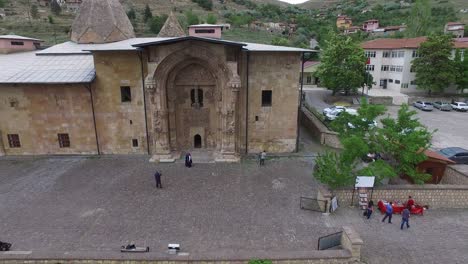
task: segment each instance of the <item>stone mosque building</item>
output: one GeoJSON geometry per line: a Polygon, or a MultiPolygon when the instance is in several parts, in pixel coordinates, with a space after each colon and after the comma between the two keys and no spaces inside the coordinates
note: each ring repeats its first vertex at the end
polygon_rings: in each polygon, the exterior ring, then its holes
{"type": "Polygon", "coordinates": [[[218,38],[187,36],[174,15],[170,15],[157,38],[136,38],[131,24],[118,0],[85,0],[71,28],[71,41],[56,45],[44,50],[31,50],[0,55],[0,155],[124,154],[151,154],[154,161],[171,161],[179,157],[182,152],[198,149],[211,153],[216,161],[237,161],[242,154],[259,152],[265,150],[272,153],[295,152],[298,127],[299,82],[302,54],[311,50],[222,40],[218,38]]]}

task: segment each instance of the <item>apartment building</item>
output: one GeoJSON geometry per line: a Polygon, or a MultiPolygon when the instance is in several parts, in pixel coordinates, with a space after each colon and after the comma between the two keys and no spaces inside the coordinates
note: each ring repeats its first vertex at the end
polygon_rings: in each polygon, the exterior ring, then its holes
{"type": "MultiPolygon", "coordinates": [[[[419,56],[417,50],[422,42],[426,41],[427,37],[417,37],[419,38],[395,39],[376,39],[362,43],[362,47],[365,51],[365,54],[368,59],[368,63],[366,66],[367,71],[372,74],[374,81],[373,89],[388,89],[403,93],[414,93],[418,91],[415,81],[415,73],[411,67],[413,59],[419,56]]],[[[468,49],[468,42],[458,41],[454,41],[454,49],[468,49]]]]}

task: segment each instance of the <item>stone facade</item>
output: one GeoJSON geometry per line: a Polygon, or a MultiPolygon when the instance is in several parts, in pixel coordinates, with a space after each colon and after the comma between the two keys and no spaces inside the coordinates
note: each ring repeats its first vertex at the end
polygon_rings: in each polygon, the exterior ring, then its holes
{"type": "Polygon", "coordinates": [[[450,165],[446,167],[444,175],[441,179],[440,184],[463,185],[468,185],[468,166],[466,165],[450,165]]]}
{"type": "Polygon", "coordinates": [[[343,147],[341,143],[337,133],[328,129],[323,122],[310,111],[303,106],[301,109],[301,124],[312,134],[317,138],[319,138],[322,145],[330,146],[330,147],[338,149],[342,149],[343,147]]]}
{"type": "Polygon", "coordinates": [[[0,153],[4,152],[7,155],[28,155],[51,154],[97,154],[97,148],[90,95],[89,90],[83,85],[26,85],[22,86],[0,85],[0,132],[1,136],[0,153]],[[18,134],[21,146],[17,149],[9,146],[8,134],[18,134]],[[70,147],[61,148],[58,139],[58,133],[69,134],[70,147]]]}

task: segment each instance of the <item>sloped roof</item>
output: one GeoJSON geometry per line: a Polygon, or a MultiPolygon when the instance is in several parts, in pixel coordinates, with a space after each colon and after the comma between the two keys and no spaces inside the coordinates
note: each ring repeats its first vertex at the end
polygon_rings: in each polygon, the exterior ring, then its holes
{"type": "Polygon", "coordinates": [[[219,24],[205,24],[207,23],[204,24],[190,25],[189,28],[205,28],[210,27],[208,28],[215,27],[223,27],[223,25],[219,24]]]}
{"type": "Polygon", "coordinates": [[[34,41],[43,42],[42,40],[33,38],[26,37],[15,35],[0,35],[0,39],[4,39],[19,40],[29,40],[34,41]]]}
{"type": "Polygon", "coordinates": [[[106,43],[119,41],[135,37],[133,26],[127,16],[122,6],[118,0],[84,0],[80,7],[79,15],[76,17],[72,25],[71,36],[71,40],[78,43],[106,43]]]}
{"type": "Polygon", "coordinates": [[[95,77],[95,71],[94,67],[93,56],[89,55],[45,56],[36,56],[35,52],[24,52],[20,53],[0,55],[0,67],[3,71],[0,71],[0,84],[36,84],[40,83],[55,84],[60,84],[65,83],[69,84],[78,83],[89,83],[93,81],[95,77]],[[11,63],[13,61],[16,63],[11,63]]]}
{"type": "Polygon", "coordinates": [[[450,164],[454,164],[457,163],[440,154],[436,152],[429,150],[425,150],[424,153],[430,160],[437,161],[443,163],[450,164]]]}
{"type": "Polygon", "coordinates": [[[171,12],[160,31],[158,35],[158,37],[182,37],[186,36],[185,32],[182,28],[176,16],[171,12]]]}

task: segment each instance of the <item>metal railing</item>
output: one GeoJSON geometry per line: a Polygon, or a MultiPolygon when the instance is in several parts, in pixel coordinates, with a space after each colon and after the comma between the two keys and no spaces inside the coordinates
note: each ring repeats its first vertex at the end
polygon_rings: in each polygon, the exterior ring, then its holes
{"type": "Polygon", "coordinates": [[[320,212],[324,213],[328,211],[328,201],[324,200],[320,200],[312,198],[304,197],[300,197],[300,208],[304,210],[308,210],[320,212]]]}
{"type": "Polygon", "coordinates": [[[336,247],[341,246],[341,243],[342,231],[336,233],[321,237],[318,240],[318,250],[325,250],[336,247]]]}

